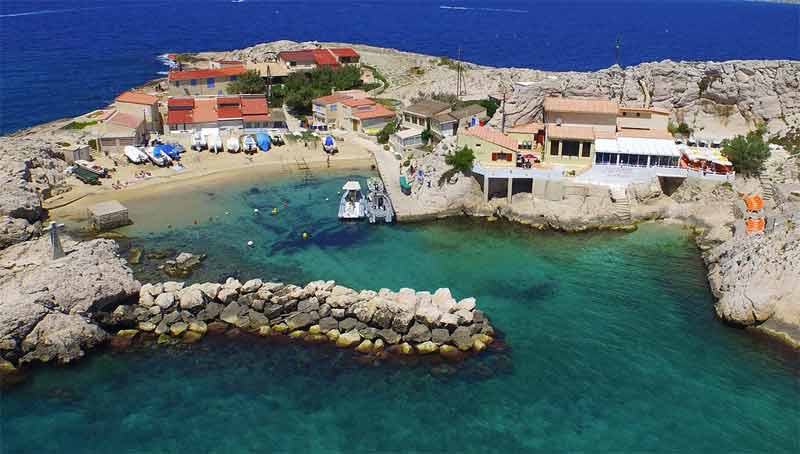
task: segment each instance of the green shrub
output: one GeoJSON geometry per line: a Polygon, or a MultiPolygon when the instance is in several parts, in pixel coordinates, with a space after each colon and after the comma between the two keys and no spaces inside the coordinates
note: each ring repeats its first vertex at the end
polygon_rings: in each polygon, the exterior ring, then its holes
{"type": "Polygon", "coordinates": [[[422,131],[421,135],[421,139],[423,144],[428,144],[432,137],[432,132],[429,127],[422,131]]]}
{"type": "Polygon", "coordinates": [[[770,157],[770,152],[768,144],[764,141],[763,137],[764,129],[761,126],[754,131],[749,132],[746,136],[739,135],[723,142],[723,147],[722,152],[733,164],[736,171],[747,176],[753,175],[757,175],[762,171],[765,161],[770,157]]]}
{"type": "Polygon", "coordinates": [[[93,150],[98,150],[98,146],[97,141],[96,139],[89,139],[87,143],[93,150]]]}
{"type": "Polygon", "coordinates": [[[463,173],[467,173],[471,170],[475,157],[474,152],[469,147],[465,146],[459,150],[449,154],[445,158],[445,162],[452,167],[455,171],[459,171],[463,173]]]}
{"type": "Polygon", "coordinates": [[[681,135],[685,137],[689,137],[692,133],[692,129],[685,122],[681,122],[677,125],[670,120],[668,124],[668,130],[673,136],[677,135],[681,135]]]}
{"type": "Polygon", "coordinates": [[[379,144],[387,144],[391,135],[396,132],[398,125],[397,120],[393,120],[386,124],[382,129],[377,135],[377,139],[379,144]]]}
{"type": "Polygon", "coordinates": [[[84,122],[74,121],[64,126],[63,130],[64,129],[71,130],[80,130],[98,123],[97,121],[92,121],[84,122]]]}
{"type": "Polygon", "coordinates": [[[266,84],[261,77],[259,72],[255,70],[247,70],[234,81],[229,84],[227,90],[228,94],[262,94],[266,93],[266,84]]]}

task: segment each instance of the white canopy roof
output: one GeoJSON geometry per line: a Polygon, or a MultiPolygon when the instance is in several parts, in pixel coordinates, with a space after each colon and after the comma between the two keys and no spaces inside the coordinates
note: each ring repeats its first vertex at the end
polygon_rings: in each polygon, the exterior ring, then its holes
{"type": "Polygon", "coordinates": [[[595,152],[612,153],[619,153],[618,143],[617,145],[617,139],[595,139],[595,152]]]}
{"type": "Polygon", "coordinates": [[[617,142],[619,153],[658,156],[680,157],[680,153],[677,146],[672,140],[666,139],[632,138],[624,137],[618,137],[617,142]]]}
{"type": "Polygon", "coordinates": [[[341,188],[345,191],[360,191],[361,189],[360,183],[356,181],[349,181],[341,188]]]}

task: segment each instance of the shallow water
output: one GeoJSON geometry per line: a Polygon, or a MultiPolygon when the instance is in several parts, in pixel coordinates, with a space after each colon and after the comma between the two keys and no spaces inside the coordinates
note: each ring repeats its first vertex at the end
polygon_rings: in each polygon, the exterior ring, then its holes
{"type": "MultiPolygon", "coordinates": [[[[332,279],[354,288],[449,287],[457,297],[474,296],[505,336],[510,352],[485,354],[464,364],[455,374],[442,376],[426,366],[361,366],[348,354],[319,347],[272,345],[258,339],[208,338],[188,349],[160,348],[122,353],[98,352],[75,368],[40,368],[27,383],[7,391],[1,402],[3,452],[180,452],[247,452],[484,451],[791,452],[799,448],[798,363],[795,355],[775,343],[720,324],[714,317],[703,265],[685,230],[674,226],[646,225],[630,234],[598,233],[562,235],[509,224],[464,219],[409,225],[373,226],[336,221],[337,191],[348,176],[335,174],[306,185],[295,180],[252,181],[205,193],[164,195],[162,217],[139,210],[137,203],[128,205],[137,224],[125,231],[146,251],[169,249],[208,254],[207,262],[192,280],[220,279],[230,274],[301,283],[315,279],[332,279]],[[192,207],[177,219],[165,215],[177,206],[192,207]],[[277,205],[278,216],[267,214],[277,205]]],[[[136,268],[142,278],[156,277],[155,260],[136,268]]]]}

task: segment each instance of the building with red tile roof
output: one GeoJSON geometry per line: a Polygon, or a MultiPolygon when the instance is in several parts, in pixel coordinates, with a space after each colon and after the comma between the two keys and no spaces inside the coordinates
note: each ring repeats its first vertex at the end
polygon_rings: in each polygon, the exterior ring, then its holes
{"type": "Polygon", "coordinates": [[[162,128],[161,115],[159,111],[159,104],[157,96],[139,91],[127,91],[116,97],[113,107],[118,111],[137,116],[143,116],[146,123],[145,128],[151,132],[160,132],[162,128]]]}
{"type": "Polygon", "coordinates": [[[313,124],[317,126],[325,125],[332,128],[338,127],[343,129],[345,118],[342,113],[343,111],[343,102],[350,100],[366,99],[367,93],[361,90],[347,90],[338,92],[312,100],[313,120],[313,124]]]}
{"type": "Polygon", "coordinates": [[[291,72],[308,71],[318,67],[325,67],[336,68],[342,65],[358,65],[360,62],[360,56],[353,48],[319,48],[317,49],[307,49],[288,51],[282,51],[277,54],[278,60],[284,64],[291,72]]]}
{"type": "Polygon", "coordinates": [[[109,153],[122,152],[125,146],[132,145],[138,145],[144,142],[146,122],[144,116],[117,111],[98,126],[99,146],[102,151],[109,153]]]}
{"type": "Polygon", "coordinates": [[[181,71],[174,70],[169,72],[168,76],[169,92],[169,96],[191,96],[214,95],[223,95],[227,93],[228,86],[246,71],[246,67],[241,64],[238,65],[226,66],[218,68],[204,69],[196,69],[181,71]]]}
{"type": "MultiPolygon", "coordinates": [[[[253,131],[273,127],[273,116],[270,111],[266,98],[262,95],[239,95],[235,96],[200,97],[190,98],[169,98],[168,103],[167,125],[169,131],[189,131],[207,128],[224,128],[243,129],[247,131],[253,131]]],[[[282,117],[280,123],[285,121],[282,117]]]]}

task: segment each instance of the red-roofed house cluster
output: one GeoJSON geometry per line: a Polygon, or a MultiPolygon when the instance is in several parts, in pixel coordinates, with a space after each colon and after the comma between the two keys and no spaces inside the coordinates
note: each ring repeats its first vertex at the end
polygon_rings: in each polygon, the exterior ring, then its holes
{"type": "Polygon", "coordinates": [[[336,128],[375,135],[396,117],[396,112],[368,98],[366,93],[360,90],[349,90],[337,92],[331,95],[317,98],[312,101],[313,119],[312,127],[336,128]]]}
{"type": "Polygon", "coordinates": [[[251,132],[273,128],[286,128],[285,118],[280,110],[270,110],[266,98],[262,95],[230,95],[228,96],[191,97],[175,97],[169,98],[167,108],[167,118],[165,132],[185,132],[199,130],[205,128],[242,129],[247,132],[251,132]]]}
{"type": "Polygon", "coordinates": [[[345,65],[360,65],[360,56],[353,48],[317,48],[299,50],[278,52],[277,59],[286,66],[290,72],[295,72],[310,71],[318,67],[323,67],[336,68],[345,65]]]}

